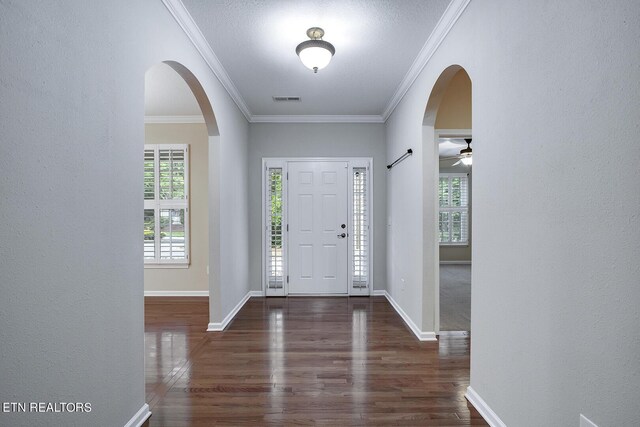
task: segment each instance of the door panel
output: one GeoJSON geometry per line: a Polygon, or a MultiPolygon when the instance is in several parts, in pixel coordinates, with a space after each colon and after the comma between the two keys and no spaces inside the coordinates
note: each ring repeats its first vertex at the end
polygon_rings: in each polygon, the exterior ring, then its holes
{"type": "Polygon", "coordinates": [[[313,221],[314,217],[313,200],[314,197],[313,194],[300,194],[297,198],[299,214],[298,216],[299,220],[299,225],[295,228],[301,233],[313,233],[313,221]]]}
{"type": "Polygon", "coordinates": [[[289,273],[290,279],[289,294],[346,294],[348,290],[348,238],[339,236],[346,231],[340,228],[341,224],[347,224],[348,214],[348,164],[344,162],[317,162],[288,162],[289,175],[288,196],[289,204],[289,273]]]}
{"type": "Polygon", "coordinates": [[[307,244],[299,244],[299,255],[298,259],[299,263],[299,278],[304,280],[305,279],[313,279],[313,245],[307,244]]]}
{"type": "Polygon", "coordinates": [[[322,275],[323,279],[333,279],[337,278],[338,274],[337,269],[338,265],[337,261],[338,253],[338,249],[336,244],[331,245],[325,244],[323,247],[323,254],[322,259],[323,263],[322,268],[322,275]]]}
{"type": "Polygon", "coordinates": [[[323,194],[322,197],[322,204],[320,212],[322,224],[322,230],[325,232],[330,232],[337,231],[336,226],[338,219],[338,214],[339,204],[338,197],[334,194],[323,194]]]}

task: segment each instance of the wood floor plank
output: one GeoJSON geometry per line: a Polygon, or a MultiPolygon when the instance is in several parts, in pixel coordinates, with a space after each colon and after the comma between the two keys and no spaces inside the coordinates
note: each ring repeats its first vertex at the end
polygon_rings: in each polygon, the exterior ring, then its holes
{"type": "Polygon", "coordinates": [[[149,426],[314,425],[347,426],[351,425],[462,426],[487,425],[464,397],[469,380],[469,334],[442,336],[438,343],[417,341],[384,297],[357,298],[306,297],[302,298],[251,298],[226,330],[220,333],[205,333],[208,320],[208,298],[151,297],[145,299],[145,332],[147,400],[153,412],[149,426]]]}

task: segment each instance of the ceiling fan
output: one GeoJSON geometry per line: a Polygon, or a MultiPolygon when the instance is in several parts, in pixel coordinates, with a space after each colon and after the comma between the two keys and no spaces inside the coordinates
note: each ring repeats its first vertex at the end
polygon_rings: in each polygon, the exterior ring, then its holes
{"type": "Polygon", "coordinates": [[[463,138],[466,143],[468,147],[461,149],[459,154],[455,156],[447,157],[440,158],[440,160],[451,160],[458,159],[458,161],[451,166],[455,166],[461,163],[466,166],[472,166],[472,150],[470,146],[471,142],[472,142],[472,138],[463,138]]]}

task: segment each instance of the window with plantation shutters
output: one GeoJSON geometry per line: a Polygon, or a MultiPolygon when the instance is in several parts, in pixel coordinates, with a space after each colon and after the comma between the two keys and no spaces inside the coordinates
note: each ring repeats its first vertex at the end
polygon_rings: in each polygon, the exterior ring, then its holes
{"type": "Polygon", "coordinates": [[[440,175],[439,182],[439,240],[441,244],[468,244],[468,214],[469,210],[468,201],[468,178],[466,174],[449,174],[445,173],[440,175]]]}
{"type": "Polygon", "coordinates": [[[177,144],[165,145],[155,145],[147,144],[144,149],[144,258],[145,264],[162,264],[187,265],[189,261],[189,210],[188,202],[188,145],[177,144]]]}
{"type": "Polygon", "coordinates": [[[353,217],[353,288],[365,288],[368,286],[369,256],[369,225],[368,200],[368,171],[366,167],[355,167],[352,169],[353,175],[353,203],[352,207],[353,217]]]}
{"type": "Polygon", "coordinates": [[[267,196],[266,200],[267,232],[266,238],[267,244],[267,280],[266,282],[268,289],[282,289],[284,285],[284,279],[283,266],[284,262],[283,255],[283,170],[279,167],[267,168],[267,196]]]}

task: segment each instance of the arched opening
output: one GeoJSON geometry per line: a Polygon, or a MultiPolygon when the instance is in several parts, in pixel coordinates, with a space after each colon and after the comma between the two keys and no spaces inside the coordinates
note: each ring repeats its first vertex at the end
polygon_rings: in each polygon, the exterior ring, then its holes
{"type": "Polygon", "coordinates": [[[217,307],[213,301],[219,301],[219,237],[218,168],[219,132],[211,104],[202,86],[194,75],[183,65],[173,61],[165,61],[149,68],[145,74],[144,205],[144,279],[145,301],[145,337],[147,376],[147,400],[155,403],[163,380],[172,372],[182,369],[190,351],[190,342],[193,335],[205,333],[211,312],[217,307]],[[155,321],[161,313],[163,321],[162,326],[155,321]],[[171,319],[169,328],[166,319],[171,319]]]}
{"type": "Polygon", "coordinates": [[[472,131],[471,81],[466,71],[460,65],[452,65],[443,71],[434,86],[428,101],[423,122],[424,166],[424,253],[424,303],[425,323],[430,323],[437,334],[447,331],[470,333],[471,290],[472,200],[472,157],[461,150],[471,147],[472,131]]]}

